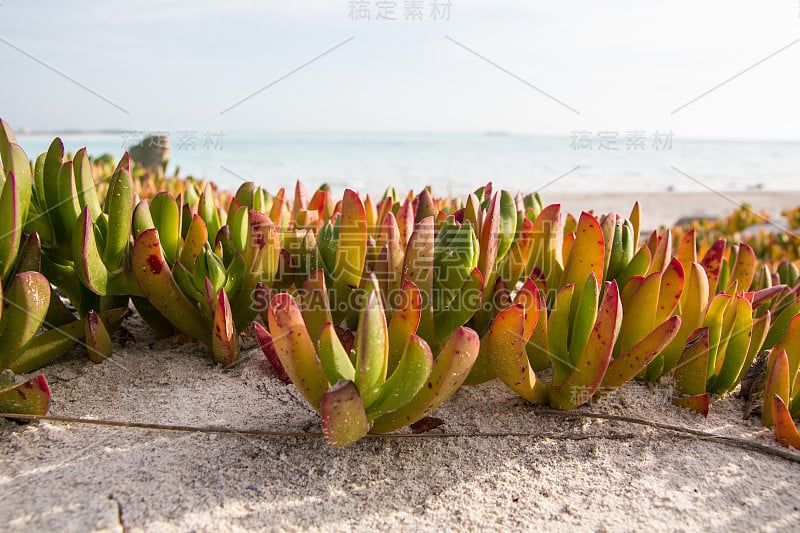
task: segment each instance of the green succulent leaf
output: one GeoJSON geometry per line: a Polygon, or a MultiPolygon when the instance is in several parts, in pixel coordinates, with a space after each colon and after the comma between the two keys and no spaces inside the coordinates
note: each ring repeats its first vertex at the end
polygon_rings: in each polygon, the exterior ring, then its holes
{"type": "Polygon", "coordinates": [[[561,384],[553,384],[550,388],[549,400],[552,405],[559,409],[573,409],[587,402],[598,389],[605,374],[612,357],[612,350],[620,330],[622,315],[622,308],[618,288],[615,282],[611,282],[607,287],[590,336],[591,342],[587,343],[567,379],[561,384]]]}
{"type": "Polygon", "coordinates": [[[85,340],[88,354],[91,361],[95,363],[101,363],[111,355],[112,349],[112,341],[106,328],[99,315],[93,310],[88,313],[85,322],[86,326],[85,335],[85,340]]]}
{"type": "Polygon", "coordinates": [[[114,173],[110,182],[104,206],[105,211],[108,215],[108,230],[102,257],[104,262],[111,271],[119,269],[125,264],[130,238],[132,218],[134,189],[132,178],[127,170],[121,169],[114,173]]]}
{"type": "Polygon", "coordinates": [[[355,384],[351,381],[338,381],[331,389],[325,392],[321,400],[321,411],[323,434],[327,443],[336,447],[342,447],[352,444],[368,433],[369,427],[364,407],[355,384]]]}
{"type": "Polygon", "coordinates": [[[707,373],[710,343],[709,327],[702,327],[694,331],[687,340],[686,345],[674,371],[676,389],[679,393],[690,396],[700,395],[706,392],[707,373]]]}
{"type": "Polygon", "coordinates": [[[619,356],[613,359],[609,365],[597,394],[603,396],[618,388],[631,379],[651,362],[669,343],[679,331],[681,320],[679,316],[673,316],[664,321],[628,350],[619,356]]]}
{"type": "Polygon", "coordinates": [[[106,295],[108,291],[108,282],[110,275],[107,268],[102,259],[97,244],[89,207],[87,206],[79,216],[76,225],[77,231],[73,232],[72,243],[72,253],[76,266],[76,272],[82,283],[93,292],[99,295],[106,295]]]}
{"type": "Polygon", "coordinates": [[[484,281],[478,268],[474,268],[466,282],[460,287],[453,301],[441,310],[434,310],[433,319],[438,340],[442,344],[460,327],[467,323],[472,316],[479,310],[482,301],[484,281]]]}
{"type": "Polygon", "coordinates": [[[322,328],[319,338],[319,359],[323,370],[329,382],[334,383],[340,380],[355,381],[355,369],[349,356],[338,337],[332,323],[328,322],[322,328]]]}
{"type": "Polygon", "coordinates": [[[208,231],[208,235],[212,238],[214,238],[222,225],[219,212],[214,202],[212,190],[210,184],[207,183],[199,199],[198,206],[198,214],[203,220],[208,231]]]}
{"type": "Polygon", "coordinates": [[[81,148],[74,156],[72,165],[80,208],[81,211],[88,206],[92,220],[96,222],[102,213],[102,209],[97,194],[96,185],[93,178],[91,163],[85,148],[81,148]]]}
{"type": "MultiPolygon", "coordinates": [[[[13,362],[9,367],[15,374],[28,373],[38,369],[50,363],[70,351],[75,344],[82,339],[85,333],[87,319],[83,318],[43,332],[35,336],[27,345],[25,349],[13,362]]],[[[128,312],[128,308],[117,308],[99,313],[101,320],[106,324],[114,324],[122,320],[128,312]]]]}
{"type": "Polygon", "coordinates": [[[330,386],[316,354],[313,343],[305,327],[300,310],[293,298],[285,293],[275,295],[268,310],[268,318],[269,328],[277,354],[284,369],[295,385],[314,409],[319,410],[323,395],[330,386]]]}
{"type": "Polygon", "coordinates": [[[385,414],[396,410],[402,407],[413,399],[426,383],[430,375],[433,364],[433,357],[430,349],[426,342],[416,335],[412,335],[406,345],[406,349],[395,370],[380,388],[380,395],[367,410],[368,419],[373,420],[385,414]]]}
{"type": "Polygon", "coordinates": [[[132,267],[135,278],[143,294],[152,305],[168,320],[177,328],[211,347],[211,337],[207,324],[196,309],[179,288],[174,279],[165,260],[156,229],[151,229],[140,234],[135,241],[132,254],[132,267]]]}
{"type": "Polygon", "coordinates": [[[388,364],[388,329],[385,316],[378,291],[373,289],[366,294],[366,305],[360,312],[358,328],[354,347],[356,376],[354,381],[364,402],[365,408],[369,408],[380,395],[380,387],[386,379],[388,364]]]}
{"type": "Polygon", "coordinates": [[[574,298],[574,285],[569,284],[561,288],[558,292],[549,318],[548,329],[548,345],[550,349],[550,356],[554,371],[552,383],[556,385],[564,383],[572,371],[572,365],[569,350],[570,313],[571,303],[574,298]]]}
{"type": "Polygon", "coordinates": [[[495,319],[489,332],[481,341],[481,352],[485,349],[489,363],[495,375],[508,386],[523,398],[531,403],[538,404],[544,403],[547,398],[547,388],[537,377],[530,366],[525,347],[527,341],[524,336],[526,315],[524,307],[520,304],[515,304],[501,312],[495,319]]]}
{"type": "Polygon", "coordinates": [[[449,339],[435,359],[429,379],[413,399],[402,407],[375,420],[371,431],[375,433],[387,433],[418,421],[432,412],[451,396],[464,382],[470,371],[477,357],[480,346],[479,336],[471,329],[462,326],[449,339]]]}
{"type": "Polygon", "coordinates": [[[0,387],[0,412],[26,415],[43,416],[47,414],[50,402],[50,391],[46,379],[41,374],[21,384],[10,387],[0,387]]]}
{"type": "Polygon", "coordinates": [[[577,364],[579,358],[583,352],[596,321],[598,309],[599,293],[598,281],[593,271],[586,280],[584,284],[583,289],[576,297],[578,298],[578,305],[576,306],[571,331],[569,350],[570,361],[573,366],[577,364]]]}
{"type": "Polygon", "coordinates": [[[25,348],[40,328],[45,318],[50,302],[50,286],[47,280],[42,274],[35,272],[24,272],[14,277],[8,289],[3,296],[3,305],[4,309],[0,323],[0,371],[8,368],[25,348]]]}
{"type": "Polygon", "coordinates": [[[227,367],[237,362],[239,353],[238,335],[234,324],[230,306],[225,290],[221,288],[216,304],[213,323],[212,342],[212,355],[215,362],[220,365],[227,367]]]}
{"type": "Polygon", "coordinates": [[[178,260],[181,242],[181,211],[176,202],[174,197],[167,192],[160,192],[150,201],[150,211],[154,227],[158,230],[161,243],[168,263],[171,264],[178,260]]]}
{"type": "Polygon", "coordinates": [[[500,195],[499,206],[499,222],[497,238],[497,246],[496,261],[502,261],[513,243],[516,236],[517,214],[516,203],[513,196],[508,192],[503,190],[498,194],[500,195]]]}

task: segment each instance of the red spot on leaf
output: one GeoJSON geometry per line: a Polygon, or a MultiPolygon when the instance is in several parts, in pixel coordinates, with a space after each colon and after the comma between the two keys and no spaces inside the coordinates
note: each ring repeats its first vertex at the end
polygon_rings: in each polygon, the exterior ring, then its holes
{"type": "Polygon", "coordinates": [[[161,273],[162,269],[162,262],[160,257],[156,255],[149,255],[147,258],[147,262],[150,270],[152,274],[156,275],[161,273]]]}

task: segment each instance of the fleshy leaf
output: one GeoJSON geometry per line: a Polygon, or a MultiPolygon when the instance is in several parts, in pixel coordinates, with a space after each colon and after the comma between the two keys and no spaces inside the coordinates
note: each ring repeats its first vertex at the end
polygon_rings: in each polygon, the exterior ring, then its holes
{"type": "Polygon", "coordinates": [[[333,274],[335,282],[355,287],[360,285],[366,255],[367,243],[367,227],[364,207],[358,195],[348,188],[344,193],[342,204],[342,213],[340,219],[339,237],[336,252],[336,259],[333,274]]]}
{"type": "Polygon", "coordinates": [[[674,372],[676,390],[683,395],[695,396],[706,392],[707,371],[709,354],[709,331],[707,327],[696,329],[687,340],[686,345],[681,355],[674,372]]]}
{"type": "Polygon", "coordinates": [[[205,223],[200,215],[193,215],[189,227],[183,246],[180,253],[179,260],[188,270],[193,270],[197,256],[202,252],[204,244],[208,242],[209,234],[205,223]]]}
{"type": "Polygon", "coordinates": [[[355,381],[355,369],[349,355],[341,343],[340,339],[336,333],[332,323],[328,322],[323,327],[319,339],[319,359],[323,370],[329,382],[334,383],[340,380],[355,381]]]}
{"type": "MultiPolygon", "coordinates": [[[[69,351],[85,334],[85,319],[80,319],[36,335],[28,344],[23,352],[10,364],[10,369],[17,374],[31,372],[48,364],[69,351]]],[[[108,324],[114,324],[122,320],[128,312],[128,308],[117,308],[99,313],[101,319],[108,324]]]]}
{"type": "Polygon", "coordinates": [[[77,231],[72,236],[72,248],[73,258],[76,264],[76,272],[81,281],[85,285],[94,293],[100,295],[107,295],[109,273],[107,267],[103,262],[97,245],[89,207],[87,206],[78,218],[76,226],[77,231]]]}
{"type": "Polygon", "coordinates": [[[719,394],[730,391],[740,380],[742,372],[746,370],[744,363],[747,356],[753,328],[752,311],[750,304],[744,297],[738,296],[726,313],[732,315],[732,328],[724,353],[717,355],[716,370],[716,375],[709,387],[709,392],[719,394]]]}
{"type": "Polygon", "coordinates": [[[578,304],[575,309],[571,332],[570,344],[569,348],[570,363],[575,366],[588,341],[597,317],[599,294],[599,288],[597,279],[592,271],[587,279],[580,294],[576,296],[578,299],[578,304]]]}
{"type": "Polygon", "coordinates": [[[762,424],[766,427],[772,427],[773,423],[773,408],[772,404],[776,396],[781,398],[786,405],[789,401],[790,389],[791,382],[789,371],[789,364],[786,352],[782,350],[773,350],[768,360],[768,368],[767,379],[764,391],[764,405],[762,411],[762,424]]]}
{"type": "Polygon", "coordinates": [[[327,443],[336,447],[343,447],[354,443],[368,433],[369,427],[363,403],[353,382],[340,380],[333,387],[325,392],[321,400],[321,411],[323,434],[327,443]]]}
{"type": "Polygon", "coordinates": [[[110,181],[105,203],[103,207],[108,216],[108,227],[104,249],[102,255],[103,262],[108,266],[109,270],[117,270],[123,265],[126,258],[130,238],[134,196],[134,187],[132,178],[127,170],[121,169],[115,172],[110,181]]]}
{"type": "Polygon", "coordinates": [[[652,330],[656,323],[656,316],[658,308],[662,273],[656,272],[646,277],[640,284],[628,302],[626,295],[631,288],[635,288],[638,278],[632,278],[625,287],[623,291],[623,299],[626,303],[622,326],[617,345],[616,353],[621,353],[627,351],[646,336],[652,330]]]}
{"type": "Polygon", "coordinates": [[[455,330],[467,323],[472,316],[479,310],[482,301],[484,282],[479,269],[475,267],[467,280],[457,292],[456,297],[443,309],[434,312],[433,320],[435,324],[436,334],[440,344],[444,343],[455,330]]]}
{"type": "Polygon", "coordinates": [[[85,340],[88,354],[91,361],[95,363],[101,363],[111,355],[112,349],[112,341],[106,328],[99,315],[92,309],[86,317],[86,323],[85,340]]]}
{"type": "Polygon", "coordinates": [[[561,288],[558,293],[548,321],[548,343],[550,350],[550,358],[554,370],[552,384],[557,385],[566,381],[573,368],[570,358],[568,345],[570,324],[570,311],[574,290],[574,286],[570,284],[561,288]]]}
{"type": "Polygon", "coordinates": [[[563,269],[562,257],[563,235],[563,226],[561,212],[561,207],[558,203],[545,207],[534,220],[533,236],[528,264],[528,268],[539,267],[546,277],[547,286],[556,288],[559,284],[563,269]]]}
{"type": "Polygon", "coordinates": [[[495,319],[490,330],[481,341],[481,351],[486,353],[491,369],[498,378],[523,398],[534,404],[540,404],[546,401],[547,395],[547,388],[537,378],[530,366],[525,348],[527,341],[524,337],[525,325],[525,308],[520,304],[515,304],[499,313],[495,319]]]}
{"type": "Polygon", "coordinates": [[[552,405],[560,409],[571,409],[586,403],[598,389],[611,361],[613,347],[619,333],[622,319],[622,307],[616,282],[612,282],[606,287],[605,295],[597,313],[597,317],[588,342],[566,381],[562,384],[551,386],[549,398],[552,405]]]}
{"type": "Polygon", "coordinates": [[[287,374],[298,389],[315,410],[319,410],[323,393],[329,388],[329,383],[317,358],[313,343],[305,327],[300,310],[293,298],[288,294],[282,293],[274,296],[268,311],[268,322],[274,345],[281,363],[287,374]]]}
{"type": "Polygon", "coordinates": [[[738,282],[739,291],[747,291],[751,285],[755,274],[756,264],[756,258],[753,250],[747,243],[741,243],[739,246],[734,265],[733,265],[729,283],[738,282]]]}
{"type": "Polygon", "coordinates": [[[427,341],[430,345],[435,343],[432,300],[433,282],[434,230],[433,217],[427,217],[416,225],[406,248],[403,269],[403,280],[408,280],[414,283],[419,290],[421,301],[421,316],[417,334],[427,341]]]}
{"type": "Polygon", "coordinates": [[[387,372],[393,372],[405,351],[405,347],[412,334],[416,332],[420,321],[421,311],[421,298],[415,283],[405,279],[402,286],[402,291],[397,294],[398,301],[394,302],[395,310],[388,326],[388,333],[389,347],[387,372]]]}
{"type": "Polygon", "coordinates": [[[366,306],[361,310],[355,344],[355,365],[356,375],[354,380],[366,408],[370,406],[379,396],[381,384],[386,380],[388,361],[388,330],[385,316],[378,293],[375,290],[368,292],[366,306]]]}
{"type": "Polygon", "coordinates": [[[216,304],[213,323],[212,342],[212,355],[215,362],[223,366],[230,366],[238,360],[238,354],[239,350],[238,337],[234,323],[228,298],[223,287],[220,292],[216,304]]]}
{"type": "Polygon", "coordinates": [[[321,268],[311,273],[305,281],[301,295],[301,305],[303,316],[308,332],[312,339],[319,339],[324,325],[332,321],[327,290],[325,283],[324,271],[321,268]]]}
{"type": "Polygon", "coordinates": [[[173,196],[165,191],[156,195],[150,202],[150,210],[154,226],[159,230],[159,237],[168,263],[172,264],[178,259],[181,240],[181,212],[173,196]]]}
{"type": "Polygon", "coordinates": [[[292,382],[290,378],[283,367],[273,343],[272,337],[266,329],[258,322],[254,322],[253,326],[256,339],[270,366],[277,376],[282,382],[287,384],[292,382]]]}
{"type": "Polygon", "coordinates": [[[34,272],[26,272],[17,275],[11,282],[3,297],[3,304],[4,309],[0,323],[0,370],[8,368],[21,353],[37,332],[41,326],[48,310],[50,299],[50,286],[47,280],[42,274],[34,272]]]}
{"type": "Polygon", "coordinates": [[[380,395],[368,409],[368,418],[372,420],[382,415],[396,410],[402,407],[413,399],[427,382],[430,376],[433,364],[433,358],[430,348],[424,340],[413,334],[406,344],[406,349],[395,370],[381,387],[380,395]]]}
{"type": "Polygon", "coordinates": [[[684,288],[685,276],[683,268],[680,262],[675,258],[673,258],[660,276],[660,289],[658,299],[658,306],[655,318],[655,323],[661,323],[674,313],[679,303],[684,288]]]}
{"type": "Polygon", "coordinates": [[[705,417],[708,417],[709,407],[709,394],[706,393],[678,398],[673,399],[672,404],[678,407],[689,409],[701,414],[705,417]]]}
{"type": "Polygon", "coordinates": [[[627,351],[611,361],[598,391],[598,395],[606,395],[631,379],[654,359],[675,336],[679,331],[681,320],[679,316],[673,316],[663,322],[627,351]]]}
{"type": "Polygon", "coordinates": [[[183,332],[199,340],[210,347],[212,342],[208,326],[200,314],[179,288],[174,279],[164,258],[158,237],[157,230],[151,229],[140,234],[135,241],[132,253],[132,267],[135,278],[143,294],[147,299],[166,319],[183,332]]]}
{"type": "Polygon", "coordinates": [[[773,349],[777,351],[784,350],[787,356],[788,366],[790,376],[796,376],[800,370],[800,312],[790,320],[785,332],[773,349]]]}
{"type": "Polygon", "coordinates": [[[430,377],[425,385],[417,394],[412,401],[395,411],[379,418],[374,423],[372,431],[376,433],[387,433],[413,423],[423,418],[432,412],[451,396],[464,382],[474,363],[480,347],[480,341],[477,334],[469,328],[460,327],[448,340],[434,361],[430,377]]]}
{"type": "Polygon", "coordinates": [[[662,353],[664,361],[664,373],[671,372],[676,366],[691,333],[702,325],[709,296],[709,287],[705,271],[699,263],[693,263],[687,272],[686,283],[681,297],[680,314],[682,321],[680,331],[662,353]]]}
{"type": "Polygon", "coordinates": [[[6,277],[12,271],[20,244],[23,228],[22,210],[20,205],[19,190],[15,175],[10,173],[3,186],[0,198],[0,226],[3,234],[0,238],[0,276],[4,282],[6,277]]]}
{"type": "Polygon", "coordinates": [[[775,394],[772,403],[772,416],[774,423],[774,428],[777,441],[784,446],[794,448],[800,451],[800,434],[784,401],[780,396],[775,394]]]}
{"type": "Polygon", "coordinates": [[[575,296],[572,300],[571,315],[573,316],[580,300],[580,296],[588,277],[593,273],[596,280],[602,280],[604,261],[604,238],[598,221],[589,213],[583,212],[579,218],[575,241],[566,262],[562,279],[562,285],[571,284],[575,286],[575,296]]]}
{"type": "Polygon", "coordinates": [[[718,239],[708,250],[700,262],[707,274],[710,294],[716,294],[718,281],[719,280],[721,267],[725,250],[726,242],[724,239],[718,239]]]}
{"type": "Polygon", "coordinates": [[[27,415],[43,416],[47,413],[50,402],[50,391],[46,380],[42,374],[21,384],[0,390],[0,412],[27,415]]]}

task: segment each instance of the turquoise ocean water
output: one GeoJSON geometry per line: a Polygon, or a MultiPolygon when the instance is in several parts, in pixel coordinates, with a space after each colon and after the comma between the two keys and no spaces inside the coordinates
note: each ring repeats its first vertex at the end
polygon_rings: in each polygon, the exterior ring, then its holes
{"type": "MultiPolygon", "coordinates": [[[[659,191],[746,190],[800,190],[800,142],[685,140],[674,134],[643,132],[631,135],[620,131],[616,136],[571,132],[559,137],[494,133],[239,133],[182,131],[169,133],[171,145],[170,174],[179,164],[181,175],[205,176],[232,190],[244,179],[252,180],[269,188],[290,187],[300,178],[311,189],[326,181],[337,191],[347,187],[365,192],[380,193],[390,184],[400,191],[416,190],[430,183],[438,193],[463,194],[490,180],[497,186],[511,190],[561,192],[659,191]]],[[[141,139],[141,132],[69,133],[61,135],[69,152],[86,146],[92,156],[108,152],[119,157],[127,147],[141,139]]],[[[56,133],[18,135],[18,140],[31,158],[44,151],[56,133]]]]}

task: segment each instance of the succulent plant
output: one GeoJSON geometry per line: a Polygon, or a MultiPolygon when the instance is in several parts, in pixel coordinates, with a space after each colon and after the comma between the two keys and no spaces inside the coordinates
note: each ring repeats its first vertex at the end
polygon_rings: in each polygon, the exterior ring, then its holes
{"type": "Polygon", "coordinates": [[[256,334],[262,348],[279,371],[287,375],[313,408],[321,413],[325,441],[335,446],[345,446],[353,443],[370,431],[383,433],[395,430],[421,419],[448,398],[461,384],[466,377],[478,352],[478,337],[471,329],[461,327],[452,334],[436,357],[423,339],[415,334],[421,318],[421,293],[411,281],[404,282],[404,306],[396,308],[391,320],[387,323],[377,278],[372,274],[367,282],[364,306],[360,310],[353,349],[346,349],[336,332],[329,307],[323,272],[318,270],[306,285],[301,308],[289,294],[278,294],[272,300],[267,315],[268,331],[256,323],[256,334]]]}
{"type": "MultiPolygon", "coordinates": [[[[656,313],[657,295],[652,313],[642,315],[639,322],[629,321],[624,342],[617,345],[617,356],[613,358],[623,321],[623,306],[616,280],[600,284],[607,264],[605,241],[601,225],[590,213],[583,213],[575,226],[575,238],[569,238],[565,264],[558,278],[551,273],[550,278],[561,286],[548,309],[546,304],[547,278],[541,267],[535,268],[530,279],[522,286],[508,307],[500,311],[487,334],[481,340],[481,352],[469,380],[474,383],[498,377],[524,398],[533,403],[548,403],[560,409],[571,409],[589,401],[593,396],[607,394],[645,368],[676,334],[680,325],[680,318],[671,314],[671,308],[664,310],[663,316],[656,313]],[[533,366],[538,356],[527,353],[529,348],[548,355],[553,368],[553,380],[548,384],[537,379],[533,366]]],[[[559,258],[558,249],[550,244],[557,242],[559,210],[557,206],[548,206],[539,213],[548,224],[536,220],[533,225],[543,229],[552,222],[556,230],[547,232],[537,246],[542,252],[545,268],[553,268],[559,258]]],[[[629,299],[643,305],[644,301],[650,301],[652,290],[648,294],[629,299]]],[[[658,272],[651,279],[659,283],[662,275],[658,272]]]]}
{"type": "Polygon", "coordinates": [[[101,207],[91,165],[85,149],[80,149],[72,160],[65,160],[63,143],[56,137],[45,154],[41,154],[36,160],[30,213],[25,223],[25,232],[39,234],[42,248],[42,270],[50,282],[63,292],[76,307],[82,317],[93,309],[99,310],[126,306],[128,295],[139,293],[129,266],[129,250],[131,215],[133,204],[133,185],[125,156],[109,180],[105,202],[101,207]]]}
{"type": "Polygon", "coordinates": [[[186,213],[180,207],[180,198],[174,198],[168,193],[158,194],[149,205],[145,200],[140,201],[133,213],[134,241],[131,260],[134,277],[147,303],[177,329],[205,344],[210,349],[214,361],[225,366],[235,363],[238,358],[238,333],[244,330],[258,313],[257,303],[264,300],[264,295],[277,270],[280,247],[277,229],[266,215],[233,202],[223,227],[217,209],[208,196],[210,189],[206,188],[199,202],[199,214],[186,213]],[[218,229],[210,240],[209,227],[218,229]],[[187,226],[182,219],[184,215],[191,216],[187,226]]]}
{"type": "MultiPolygon", "coordinates": [[[[267,328],[255,322],[256,338],[281,380],[292,381],[322,417],[324,436],[333,445],[348,445],[368,433],[394,431],[427,415],[464,383],[475,384],[498,378],[529,402],[571,409],[609,393],[633,377],[654,380],[671,373],[679,396],[673,403],[707,413],[710,396],[733,391],[759,352],[770,350],[763,414],[765,426],[774,424],[778,441],[797,447],[800,437],[791,417],[800,415],[799,344],[800,318],[800,243],[795,235],[745,229],[767,217],[744,206],[725,219],[652,232],[640,241],[640,206],[636,203],[627,219],[616,214],[571,216],[556,205],[544,206],[538,194],[514,195],[486,184],[464,199],[435,197],[430,187],[401,197],[390,187],[379,201],[347,189],[338,202],[325,184],[310,195],[298,180],[292,199],[283,188],[274,193],[246,182],[232,195],[207,182],[132,167],[126,153],[116,166],[110,158],[90,160],[84,148],[70,158],[59,138],[31,165],[6,122],[0,122],[0,369],[29,373],[83,342],[92,361],[99,362],[111,355],[111,333],[127,313],[128,299],[159,336],[180,331],[205,343],[217,363],[228,366],[238,359],[238,338],[259,313],[267,328]],[[552,366],[553,378],[545,383],[535,373],[552,366]]],[[[42,414],[50,398],[43,376],[20,385],[0,377],[0,411],[42,414]]],[[[784,214],[793,225],[796,211],[784,214]]]]}
{"type": "MultiPolygon", "coordinates": [[[[29,231],[31,226],[38,224],[46,231],[52,228],[42,222],[50,213],[42,210],[37,198],[43,195],[42,170],[44,157],[40,157],[34,173],[26,155],[16,143],[13,133],[6,123],[0,120],[0,155],[3,171],[0,175],[3,183],[0,198],[0,270],[2,276],[1,294],[4,308],[0,322],[0,370],[10,369],[15,372],[31,372],[69,351],[86,333],[85,322],[76,319],[53,290],[48,279],[40,272],[47,261],[42,248],[42,242],[37,231],[29,231]],[[34,179],[38,181],[38,185],[31,184],[34,179]]],[[[125,314],[124,310],[109,311],[96,316],[95,331],[118,323],[125,314]]]]}

